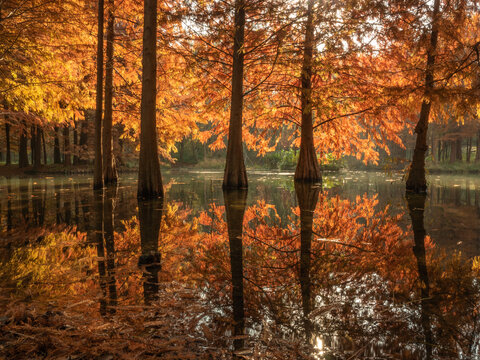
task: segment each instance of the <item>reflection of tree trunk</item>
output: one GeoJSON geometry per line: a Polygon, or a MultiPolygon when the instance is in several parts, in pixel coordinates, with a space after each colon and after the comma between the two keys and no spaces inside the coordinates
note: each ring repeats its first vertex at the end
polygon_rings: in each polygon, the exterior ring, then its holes
{"type": "Polygon", "coordinates": [[[10,137],[10,125],[9,123],[5,123],[6,144],[6,165],[11,165],[11,156],[10,137]]]}
{"type": "MultiPolygon", "coordinates": [[[[234,331],[234,336],[239,336],[244,335],[245,322],[243,284],[243,246],[242,242],[243,222],[246,204],[247,194],[247,190],[225,190],[224,194],[230,251],[230,258],[232,278],[232,291],[233,309],[234,331]]],[[[238,350],[244,347],[244,340],[240,338],[234,340],[234,349],[238,350]]]]}
{"type": "Polygon", "coordinates": [[[141,244],[141,255],[138,262],[139,266],[144,267],[143,277],[144,297],[145,304],[149,304],[156,298],[158,291],[158,273],[161,269],[161,255],[158,250],[158,241],[163,209],[163,198],[138,202],[140,230],[141,244]]]}
{"type": "Polygon", "coordinates": [[[8,231],[12,230],[13,225],[12,221],[13,217],[12,204],[12,195],[11,180],[8,176],[7,179],[7,192],[8,196],[7,203],[7,229],[8,231]]]}
{"type": "Polygon", "coordinates": [[[424,244],[426,232],[424,226],[424,212],[426,197],[424,194],[417,195],[413,194],[407,194],[407,201],[414,234],[414,243],[413,252],[417,260],[417,264],[421,289],[421,325],[423,329],[425,341],[426,355],[425,359],[432,359],[432,353],[433,337],[431,327],[430,315],[431,311],[431,305],[429,297],[430,288],[426,260],[425,242],[424,244]]]}
{"type": "Polygon", "coordinates": [[[156,41],[157,27],[157,0],[144,0],[144,7],[143,55],[141,115],[140,150],[138,188],[137,197],[146,199],[163,196],[163,190],[158,153],[156,118],[156,79],[157,75],[156,70],[157,66],[156,49],[157,45],[156,41]]]}
{"type": "Polygon", "coordinates": [[[63,205],[65,213],[65,217],[64,220],[67,225],[71,225],[71,193],[72,195],[71,188],[71,183],[68,179],[65,186],[65,182],[63,188],[63,189],[67,190],[69,190],[64,192],[64,201],[63,205]]]}
{"type": "Polygon", "coordinates": [[[295,182],[295,190],[298,198],[300,210],[301,234],[300,265],[300,272],[299,277],[301,288],[303,314],[304,318],[304,324],[307,341],[311,343],[313,326],[308,316],[312,310],[311,281],[310,275],[311,263],[311,248],[312,234],[313,218],[320,190],[320,187],[313,187],[308,184],[295,182]]]}
{"type": "Polygon", "coordinates": [[[20,195],[20,203],[23,220],[24,220],[25,224],[28,224],[29,220],[29,191],[28,180],[24,180],[26,181],[26,185],[20,185],[19,189],[20,195]]]}
{"type": "Polygon", "coordinates": [[[117,183],[117,171],[113,154],[113,139],[112,135],[113,117],[113,77],[114,55],[114,24],[115,20],[114,15],[114,0],[107,0],[108,14],[107,28],[106,63],[105,86],[105,105],[102,140],[103,150],[103,169],[104,185],[117,183]]]}
{"type": "Polygon", "coordinates": [[[109,187],[105,193],[105,200],[103,209],[104,215],[103,214],[104,224],[104,234],[106,254],[107,278],[109,298],[109,307],[110,313],[114,313],[117,305],[117,295],[115,275],[115,255],[114,232],[114,215],[115,201],[117,189],[116,187],[109,187]]]}
{"type": "Polygon", "coordinates": [[[95,237],[94,241],[97,245],[98,268],[99,274],[99,281],[103,296],[100,299],[100,314],[105,317],[107,313],[107,288],[106,267],[104,243],[104,206],[103,191],[98,190],[94,192],[94,231],[95,237]]]}
{"type": "Polygon", "coordinates": [[[296,181],[315,182],[321,181],[321,173],[314,144],[313,127],[312,90],[312,73],[314,45],[315,45],[313,20],[314,14],[314,0],[308,0],[307,20],[305,30],[304,55],[301,76],[301,82],[302,86],[301,93],[301,108],[302,112],[301,119],[301,141],[299,157],[294,177],[296,181]]]}
{"type": "Polygon", "coordinates": [[[60,193],[61,189],[61,186],[59,182],[60,180],[55,179],[54,182],[55,201],[56,207],[56,222],[57,224],[61,224],[63,222],[63,218],[61,212],[61,197],[60,193]]]}
{"type": "Polygon", "coordinates": [[[427,188],[425,173],[425,156],[428,150],[427,140],[427,136],[429,117],[431,106],[431,99],[429,98],[434,88],[434,76],[435,58],[438,36],[438,25],[440,5],[440,0],[435,0],[433,8],[430,42],[427,49],[427,61],[425,73],[425,88],[424,99],[422,102],[419,120],[415,128],[415,132],[417,135],[412,162],[410,167],[406,184],[406,190],[415,192],[416,193],[425,192],[427,188]]]}
{"type": "Polygon", "coordinates": [[[243,126],[243,88],[244,66],[244,42],[245,20],[245,0],[235,0],[234,33],[233,61],[232,76],[232,85],[230,117],[226,161],[224,172],[223,187],[232,189],[247,188],[248,184],[243,152],[242,128],[243,126]]]}

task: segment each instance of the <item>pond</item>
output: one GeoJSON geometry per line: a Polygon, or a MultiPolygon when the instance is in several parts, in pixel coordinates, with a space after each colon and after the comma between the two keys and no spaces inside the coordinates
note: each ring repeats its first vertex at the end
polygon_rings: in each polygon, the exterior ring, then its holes
{"type": "Polygon", "coordinates": [[[221,191],[222,172],[174,170],[164,173],[165,199],[143,202],[136,200],[136,174],[123,174],[117,187],[94,193],[90,176],[52,176],[0,179],[0,311],[0,353],[9,358],[66,358],[119,358],[131,353],[140,358],[204,358],[341,359],[370,358],[429,359],[474,358],[480,356],[479,316],[480,294],[480,177],[457,175],[430,175],[428,196],[406,196],[401,175],[372,172],[327,173],[321,186],[294,185],[292,173],[249,172],[249,191],[221,191]]]}

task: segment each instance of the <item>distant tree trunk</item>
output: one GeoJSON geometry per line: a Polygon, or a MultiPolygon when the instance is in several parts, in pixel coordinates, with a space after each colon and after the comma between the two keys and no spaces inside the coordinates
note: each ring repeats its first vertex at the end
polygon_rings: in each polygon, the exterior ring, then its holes
{"type": "Polygon", "coordinates": [[[78,122],[76,121],[74,122],[73,135],[73,163],[74,165],[78,165],[79,161],[78,152],[78,122]]]}
{"type": "Polygon", "coordinates": [[[231,104],[226,162],[224,173],[223,186],[224,189],[236,189],[248,187],[248,182],[243,153],[242,127],[243,119],[243,88],[244,66],[244,49],[245,15],[245,0],[235,0],[234,35],[232,82],[231,104]]]}
{"type": "Polygon", "coordinates": [[[468,137],[467,140],[466,158],[466,160],[469,164],[471,159],[472,142],[472,138],[470,137],[468,137]]]}
{"type": "Polygon", "coordinates": [[[104,10],[104,0],[98,0],[98,18],[97,41],[97,72],[96,95],[95,129],[95,148],[94,171],[94,176],[93,189],[99,189],[103,187],[103,179],[102,172],[103,174],[102,153],[102,132],[103,88],[103,70],[104,52],[103,48],[104,10]]]}
{"type": "Polygon", "coordinates": [[[68,125],[64,125],[63,129],[64,145],[64,165],[66,166],[70,166],[71,164],[71,160],[70,141],[69,127],[68,125]]]}
{"type": "Polygon", "coordinates": [[[35,125],[32,129],[32,134],[31,141],[32,143],[33,165],[36,169],[37,168],[41,166],[41,138],[40,129],[38,125],[35,125]]]}
{"type": "Polygon", "coordinates": [[[476,162],[480,161],[480,130],[479,130],[477,135],[476,150],[476,155],[475,160],[476,162]]]}
{"type": "Polygon", "coordinates": [[[34,125],[31,126],[30,135],[30,152],[31,162],[33,166],[36,166],[35,160],[34,156],[35,158],[36,139],[36,130],[34,125]]]}
{"type": "Polygon", "coordinates": [[[28,147],[27,132],[26,127],[24,122],[23,121],[20,132],[19,147],[19,167],[22,168],[29,166],[28,155],[27,145],[28,147]]]}
{"type": "MultiPolygon", "coordinates": [[[[79,148],[80,154],[82,154],[87,150],[88,132],[88,124],[87,119],[83,120],[81,126],[79,144],[79,148]]],[[[87,160],[81,156],[79,156],[79,164],[86,164],[87,160]]]]}
{"type": "Polygon", "coordinates": [[[103,127],[103,176],[105,185],[116,183],[118,176],[115,161],[113,154],[113,140],[112,136],[113,116],[113,77],[114,55],[114,0],[108,0],[107,4],[108,10],[107,33],[106,58],[105,92],[105,107],[103,127]]]}
{"type": "Polygon", "coordinates": [[[455,145],[456,151],[456,160],[458,161],[462,161],[463,157],[462,150],[462,138],[460,137],[456,139],[456,147],[455,145]]]}
{"type": "Polygon", "coordinates": [[[10,136],[10,125],[9,123],[5,123],[6,142],[6,165],[11,165],[11,155],[10,136]]]}
{"type": "Polygon", "coordinates": [[[137,196],[140,198],[154,198],[163,196],[163,190],[158,153],[156,121],[156,51],[157,11],[157,0],[144,0],[144,22],[143,45],[143,53],[141,116],[140,150],[139,165],[139,175],[137,196]]]}
{"type": "Polygon", "coordinates": [[[62,162],[60,148],[59,132],[59,128],[60,127],[56,126],[54,128],[54,164],[61,164],[62,162]]]}
{"type": "Polygon", "coordinates": [[[435,148],[435,138],[432,132],[431,141],[431,152],[432,162],[435,163],[437,162],[435,148]]]}
{"type": "Polygon", "coordinates": [[[310,182],[319,182],[322,180],[320,167],[318,161],[314,143],[313,128],[312,93],[312,77],[313,53],[315,45],[313,20],[314,12],[314,0],[308,0],[307,19],[305,29],[304,52],[303,62],[301,76],[301,82],[302,86],[301,93],[301,108],[302,112],[301,123],[301,140],[300,151],[294,178],[295,181],[310,182]]]}
{"type": "Polygon", "coordinates": [[[442,142],[440,139],[437,144],[437,160],[440,162],[442,159],[442,142]]]}
{"type": "Polygon", "coordinates": [[[455,140],[451,140],[450,143],[450,163],[454,163],[456,160],[457,153],[456,146],[457,144],[455,140]]]}
{"type": "Polygon", "coordinates": [[[410,167],[406,184],[406,190],[416,192],[414,193],[426,192],[427,186],[425,172],[425,155],[428,150],[427,137],[429,117],[431,106],[431,101],[430,96],[434,87],[434,76],[435,56],[438,39],[438,25],[440,5],[440,0],[435,0],[432,15],[432,27],[429,47],[427,50],[427,61],[425,73],[425,88],[424,99],[422,102],[419,120],[415,128],[415,132],[417,135],[413,158],[410,167]]]}
{"type": "Polygon", "coordinates": [[[46,146],[45,137],[45,133],[43,129],[40,129],[40,133],[41,139],[43,145],[44,165],[47,165],[47,157],[46,146]]]}

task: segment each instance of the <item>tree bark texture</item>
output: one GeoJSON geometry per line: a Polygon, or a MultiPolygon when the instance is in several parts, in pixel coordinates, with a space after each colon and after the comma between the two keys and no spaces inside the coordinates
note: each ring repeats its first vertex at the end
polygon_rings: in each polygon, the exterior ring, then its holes
{"type": "Polygon", "coordinates": [[[141,115],[140,152],[139,163],[139,175],[137,197],[145,199],[150,198],[163,197],[163,190],[158,153],[156,121],[156,46],[157,12],[157,0],[145,0],[144,7],[143,59],[142,82],[141,115]]]}
{"type": "Polygon", "coordinates": [[[107,40],[106,51],[106,64],[105,87],[105,111],[104,113],[102,141],[103,147],[103,179],[105,185],[116,183],[118,178],[115,160],[113,154],[113,140],[112,136],[113,116],[113,77],[114,55],[114,24],[115,20],[114,15],[114,0],[108,0],[107,3],[108,12],[107,31],[106,42],[107,40]]]}
{"type": "Polygon", "coordinates": [[[243,88],[244,66],[244,48],[245,26],[245,0],[235,0],[234,35],[233,61],[232,80],[232,91],[227,151],[226,162],[224,173],[223,189],[233,189],[248,188],[248,183],[247,176],[243,153],[242,127],[243,123],[243,88]]]}
{"type": "Polygon", "coordinates": [[[304,54],[301,77],[301,109],[302,113],[301,124],[301,143],[298,161],[294,177],[295,181],[310,182],[319,182],[322,180],[320,167],[318,161],[314,143],[313,128],[312,91],[312,72],[314,44],[315,46],[313,21],[314,11],[313,6],[315,0],[309,0],[307,14],[307,19],[305,29],[304,54]]]}
{"type": "Polygon", "coordinates": [[[406,190],[417,193],[426,192],[427,186],[425,172],[425,156],[428,150],[427,137],[429,117],[431,106],[431,101],[430,96],[434,87],[434,74],[435,60],[438,38],[438,25],[440,5],[440,0],[435,0],[434,3],[432,18],[432,27],[429,47],[427,50],[427,61],[425,75],[425,86],[424,99],[422,102],[419,120],[415,128],[415,132],[417,135],[412,162],[409,171],[406,183],[406,190]]]}
{"type": "Polygon", "coordinates": [[[99,189],[103,187],[103,179],[102,175],[103,171],[102,156],[102,121],[103,99],[103,69],[104,51],[103,47],[104,11],[104,0],[98,0],[98,18],[97,41],[97,71],[96,94],[95,130],[95,147],[94,170],[94,178],[93,189],[99,189]]]}

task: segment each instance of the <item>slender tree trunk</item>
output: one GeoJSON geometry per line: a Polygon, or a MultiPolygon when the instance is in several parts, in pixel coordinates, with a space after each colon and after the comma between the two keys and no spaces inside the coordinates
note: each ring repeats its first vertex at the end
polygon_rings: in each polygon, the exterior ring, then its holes
{"type": "Polygon", "coordinates": [[[435,163],[437,162],[435,148],[435,138],[433,132],[431,135],[431,150],[432,162],[435,163]]]}
{"type": "Polygon", "coordinates": [[[30,135],[30,152],[31,162],[33,166],[36,166],[35,159],[36,140],[36,130],[34,125],[31,126],[30,135]]]}
{"type": "Polygon", "coordinates": [[[10,136],[10,125],[9,123],[5,123],[6,142],[6,165],[11,165],[11,155],[10,136]]]}
{"type": "Polygon", "coordinates": [[[29,166],[28,155],[27,145],[28,146],[27,132],[26,128],[25,123],[22,123],[20,131],[19,148],[19,167],[22,168],[29,166]]]}
{"type": "Polygon", "coordinates": [[[456,151],[456,160],[458,161],[462,161],[463,157],[462,150],[462,138],[460,137],[456,139],[456,147],[455,145],[456,151]]]}
{"type": "Polygon", "coordinates": [[[69,127],[68,125],[64,125],[63,129],[64,145],[64,165],[67,166],[71,166],[71,156],[69,127]]]}
{"type": "Polygon", "coordinates": [[[440,139],[437,143],[437,160],[440,162],[442,159],[442,142],[440,139]]]}
{"type": "Polygon", "coordinates": [[[79,161],[78,152],[78,122],[76,121],[74,122],[73,135],[73,163],[74,165],[78,165],[79,161]]]}
{"type": "Polygon", "coordinates": [[[470,137],[468,137],[467,140],[466,158],[466,160],[469,164],[470,163],[471,157],[472,142],[472,138],[470,137]]]}
{"type": "Polygon", "coordinates": [[[103,65],[104,57],[103,40],[104,18],[104,0],[98,0],[98,18],[97,41],[97,73],[96,96],[95,128],[95,148],[94,171],[94,176],[93,189],[99,189],[103,187],[103,178],[102,174],[103,170],[102,157],[102,122],[103,88],[103,65]]]}
{"type": "Polygon", "coordinates": [[[226,161],[223,184],[223,189],[236,189],[248,187],[248,182],[243,153],[242,127],[243,119],[243,88],[244,66],[244,49],[245,15],[245,0],[235,0],[234,39],[232,81],[232,86],[231,105],[229,127],[226,161]]]}
{"type": "Polygon", "coordinates": [[[475,160],[476,162],[480,161],[480,130],[479,130],[477,135],[476,148],[476,155],[475,160]]]}
{"type": "Polygon", "coordinates": [[[33,165],[36,169],[37,168],[41,166],[41,138],[40,129],[38,125],[35,125],[32,129],[32,135],[31,142],[32,140],[33,160],[33,165]]]}
{"type": "Polygon", "coordinates": [[[450,145],[450,163],[454,163],[456,160],[457,153],[456,146],[457,144],[455,140],[451,140],[450,143],[451,147],[450,145]]]}
{"type": "Polygon", "coordinates": [[[157,0],[144,0],[144,22],[143,45],[142,93],[141,106],[141,122],[140,145],[139,170],[138,189],[137,196],[140,198],[154,198],[163,196],[163,190],[158,153],[156,121],[156,40],[157,18],[157,0]]]}
{"type": "Polygon", "coordinates": [[[40,133],[41,139],[43,146],[43,151],[44,165],[47,165],[47,155],[46,146],[45,137],[45,133],[43,129],[40,129],[40,133]]]}
{"type": "Polygon", "coordinates": [[[417,135],[413,157],[406,184],[406,190],[416,192],[414,193],[426,192],[427,186],[425,172],[425,155],[428,150],[427,139],[428,126],[431,103],[430,95],[434,87],[434,71],[436,51],[438,39],[438,25],[440,5],[440,0],[435,0],[434,3],[432,18],[432,26],[430,42],[427,52],[427,61],[425,75],[425,86],[424,99],[422,102],[419,120],[415,128],[415,132],[417,135]]]}
{"type": "Polygon", "coordinates": [[[301,77],[301,82],[302,86],[301,93],[301,108],[302,112],[301,125],[301,140],[300,151],[294,178],[295,181],[312,182],[319,182],[322,180],[320,167],[318,161],[314,143],[313,129],[312,92],[312,77],[313,53],[315,44],[313,20],[314,12],[314,0],[309,0],[307,14],[307,19],[305,29],[304,54],[301,77]]]}
{"type": "Polygon", "coordinates": [[[86,164],[87,160],[81,156],[87,149],[88,133],[88,123],[87,119],[86,119],[82,121],[81,126],[79,144],[79,150],[80,154],[79,159],[79,164],[86,164]]]}
{"type": "Polygon", "coordinates": [[[113,116],[113,77],[114,55],[114,24],[115,20],[114,15],[114,0],[108,0],[107,3],[108,10],[107,33],[106,60],[105,93],[105,108],[103,126],[103,176],[105,185],[116,183],[118,178],[115,160],[113,154],[113,140],[112,136],[113,116]]]}
{"type": "Polygon", "coordinates": [[[62,162],[61,157],[60,147],[59,132],[59,128],[60,127],[56,126],[54,128],[54,155],[53,153],[54,160],[54,164],[59,164],[62,162]]]}

